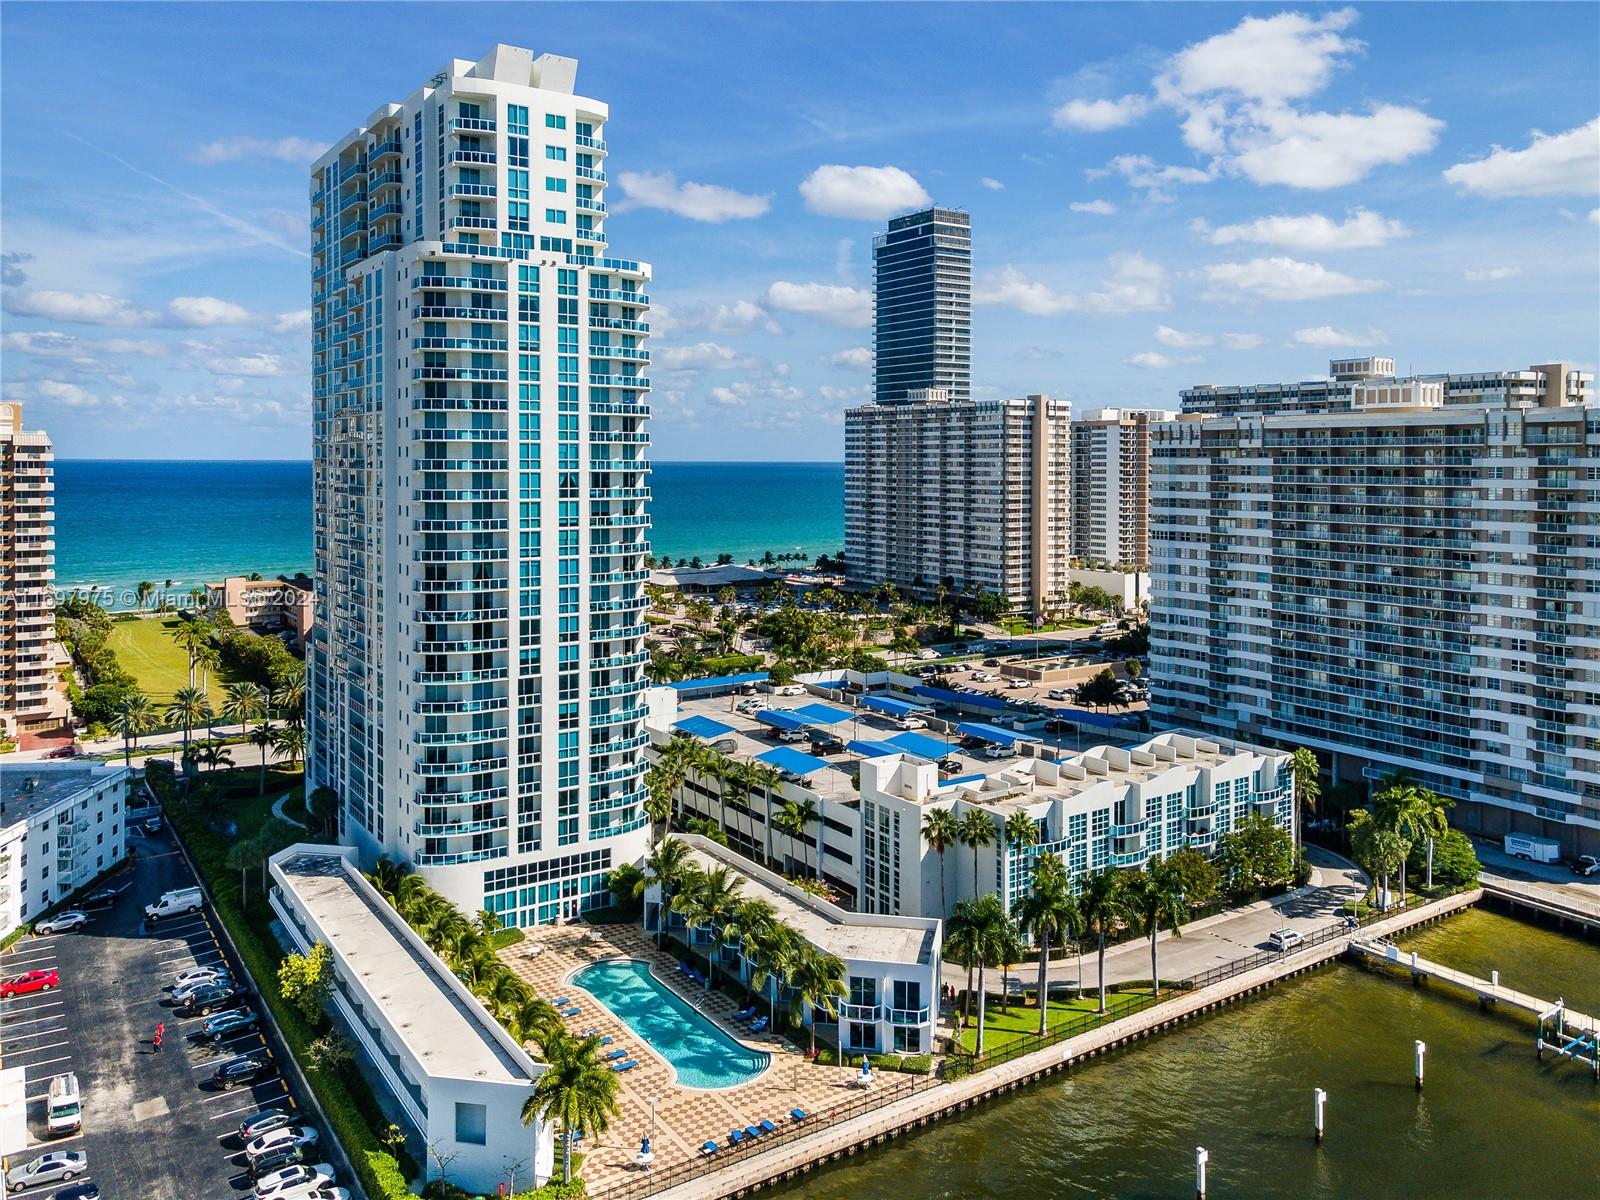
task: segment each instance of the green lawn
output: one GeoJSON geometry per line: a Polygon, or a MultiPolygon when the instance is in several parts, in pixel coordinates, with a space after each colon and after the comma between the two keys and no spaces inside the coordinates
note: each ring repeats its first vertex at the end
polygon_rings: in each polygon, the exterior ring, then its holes
{"type": "MultiPolygon", "coordinates": [[[[992,1001],[985,1012],[985,1054],[992,1053],[1015,1041],[1038,1035],[1039,1009],[1031,1003],[1012,1002],[1007,1010],[992,1001]]],[[[1083,1022],[1086,1017],[1095,1018],[1099,997],[1092,995],[1069,1001],[1050,1001],[1047,1020],[1049,1029],[1053,1032],[1069,1021],[1083,1022]]],[[[1113,1019],[1148,995],[1148,989],[1129,990],[1107,993],[1108,1012],[1104,1017],[1085,1023],[1083,1029],[1101,1021],[1113,1019]]],[[[974,1012],[971,1027],[961,1030],[961,1046],[972,1052],[976,1045],[976,1016],[974,1012]]]]}
{"type": "MultiPolygon", "coordinates": [[[[173,617],[116,622],[112,625],[108,643],[122,667],[135,677],[139,686],[157,706],[165,706],[177,690],[188,685],[187,652],[171,638],[171,632],[179,623],[179,618],[173,617]]],[[[222,681],[214,670],[208,678],[207,694],[214,710],[219,710],[225,698],[222,681]]]]}
{"type": "MultiPolygon", "coordinates": [[[[1097,620],[1082,618],[1070,618],[1061,621],[1047,622],[1037,628],[1037,632],[1050,632],[1090,627],[1100,624],[1097,620]]],[[[1019,618],[1006,618],[998,624],[1014,637],[1025,637],[1035,632],[1035,627],[1027,621],[1019,618]]]]}

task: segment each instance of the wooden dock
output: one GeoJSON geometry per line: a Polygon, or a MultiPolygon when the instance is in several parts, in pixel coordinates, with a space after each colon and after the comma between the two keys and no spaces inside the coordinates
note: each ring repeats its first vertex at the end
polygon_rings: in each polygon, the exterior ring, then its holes
{"type": "MultiPolygon", "coordinates": [[[[1497,977],[1484,979],[1431,961],[1386,941],[1368,938],[1351,938],[1350,952],[1409,972],[1414,979],[1439,980],[1473,993],[1481,1003],[1494,1003],[1527,1012],[1537,1020],[1557,1008],[1558,1002],[1531,995],[1500,983],[1497,977]]],[[[1564,1007],[1565,1024],[1570,1028],[1592,1034],[1600,1030],[1600,1022],[1595,1017],[1564,1007]]]]}

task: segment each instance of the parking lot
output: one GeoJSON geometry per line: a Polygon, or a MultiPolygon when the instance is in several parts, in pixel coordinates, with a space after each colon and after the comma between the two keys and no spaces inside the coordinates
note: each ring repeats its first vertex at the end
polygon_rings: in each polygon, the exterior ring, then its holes
{"type": "MultiPolygon", "coordinates": [[[[169,836],[134,837],[135,863],[109,883],[122,891],[111,906],[91,912],[91,923],[71,933],[23,939],[0,958],[0,977],[49,968],[59,972],[60,987],[0,1001],[0,1066],[25,1068],[30,1150],[7,1160],[8,1170],[49,1150],[77,1150],[87,1154],[87,1177],[109,1198],[169,1200],[193,1196],[248,1195],[250,1184],[236,1130],[240,1121],[267,1107],[295,1108],[296,1100],[275,1066],[281,1050],[268,1035],[248,1030],[213,1049],[194,1038],[205,1018],[179,1016],[166,989],[181,970],[227,963],[209,908],[145,927],[142,909],[164,892],[196,882],[169,836]],[[82,1098],[82,1126],[77,1135],[46,1137],[46,1099],[51,1078],[69,1070],[77,1075],[82,1098]],[[246,1052],[268,1058],[273,1067],[261,1081],[229,1091],[214,1089],[209,1077],[220,1062],[246,1052]],[[166,1025],[160,1050],[152,1042],[158,1022],[166,1025]]],[[[52,1197],[68,1185],[52,1182],[10,1194],[23,1200],[52,1197]]]]}

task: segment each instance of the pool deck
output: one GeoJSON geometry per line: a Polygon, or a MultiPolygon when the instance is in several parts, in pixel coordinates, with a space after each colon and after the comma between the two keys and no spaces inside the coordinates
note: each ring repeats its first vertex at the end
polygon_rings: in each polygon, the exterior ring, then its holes
{"type": "Polygon", "coordinates": [[[700,1148],[707,1140],[726,1146],[730,1131],[769,1119],[782,1128],[792,1107],[820,1115],[863,1095],[850,1084],[855,1072],[811,1064],[785,1040],[753,1038],[730,1020],[740,1006],[720,993],[703,991],[677,972],[675,960],[661,953],[637,924],[533,929],[525,942],[500,950],[500,957],[542,997],[570,996],[582,1011],[565,1022],[572,1032],[593,1028],[615,1039],[605,1050],[627,1049],[640,1066],[620,1075],[619,1114],[604,1138],[579,1142],[576,1149],[584,1155],[582,1175],[592,1195],[639,1176],[634,1160],[642,1136],[650,1133],[653,1103],[656,1133],[653,1143],[656,1169],[701,1157],[700,1148]],[[618,1017],[569,978],[583,966],[618,956],[649,961],[659,979],[746,1046],[772,1054],[772,1065],[753,1081],[730,1089],[702,1089],[678,1085],[667,1063],[618,1017]],[[531,944],[542,948],[535,958],[524,957],[531,944]]]}

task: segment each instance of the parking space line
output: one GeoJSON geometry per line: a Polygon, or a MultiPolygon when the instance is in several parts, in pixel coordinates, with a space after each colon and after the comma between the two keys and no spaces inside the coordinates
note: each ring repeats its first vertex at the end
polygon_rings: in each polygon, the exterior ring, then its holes
{"type": "Polygon", "coordinates": [[[72,1057],[68,1055],[33,1063],[24,1064],[25,1071],[30,1071],[57,1063],[70,1062],[72,1057]]]}
{"type": "Polygon", "coordinates": [[[7,968],[6,974],[19,973],[18,968],[23,970],[34,969],[39,963],[54,962],[57,957],[54,948],[24,955],[9,956],[4,960],[7,968]]]}
{"type": "MultiPolygon", "coordinates": [[[[252,1097],[250,1102],[235,1109],[226,1110],[209,1116],[210,1120],[224,1119],[253,1109],[259,1112],[274,1106],[278,1100],[259,1100],[252,1097]]],[[[218,1135],[218,1140],[232,1136],[237,1136],[237,1131],[218,1135]]]]}
{"type": "Polygon", "coordinates": [[[9,1022],[14,1015],[21,1013],[38,1012],[50,1007],[62,1007],[65,1001],[50,999],[26,1003],[15,1000],[7,1001],[5,1009],[0,1009],[0,1021],[9,1022]]]}
{"type": "MultiPolygon", "coordinates": [[[[8,1046],[24,1040],[41,1037],[57,1036],[68,1032],[65,1027],[35,1031],[30,1033],[22,1034],[7,1033],[5,1039],[8,1046]]],[[[7,1053],[27,1053],[26,1049],[19,1051],[12,1051],[8,1049],[7,1053]]],[[[67,1044],[63,1042],[57,1044],[67,1044]]]]}
{"type": "MultiPolygon", "coordinates": [[[[7,1049],[7,1059],[12,1060],[20,1056],[27,1055],[70,1045],[70,1041],[63,1040],[41,1046],[13,1050],[7,1049]]],[[[66,1032],[62,1031],[52,1031],[52,1033],[66,1032]]]]}
{"type": "MultiPolygon", "coordinates": [[[[287,1085],[280,1075],[254,1085],[250,1088],[253,1103],[265,1105],[275,1101],[288,1093],[287,1085]],[[256,1088],[264,1088],[274,1086],[280,1089],[280,1095],[262,1096],[256,1094],[256,1088]]],[[[229,1089],[216,1092],[206,1097],[203,1102],[208,1103],[231,1096],[236,1089],[229,1089]]]]}
{"type": "Polygon", "coordinates": [[[65,1014],[56,1014],[49,1016],[34,1018],[29,1020],[15,1021],[8,1019],[0,1020],[0,1031],[9,1030],[16,1027],[37,1024],[48,1021],[61,1019],[65,1014]]]}

